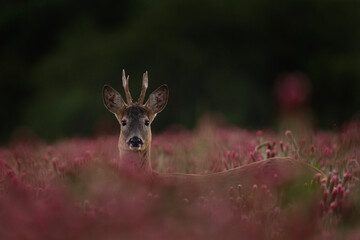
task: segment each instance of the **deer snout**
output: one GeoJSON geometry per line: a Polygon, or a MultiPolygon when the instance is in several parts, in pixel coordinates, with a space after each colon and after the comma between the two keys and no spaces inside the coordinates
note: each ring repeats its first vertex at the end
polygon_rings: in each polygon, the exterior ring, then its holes
{"type": "Polygon", "coordinates": [[[130,149],[139,150],[140,150],[143,144],[143,140],[140,138],[136,136],[133,137],[132,137],[128,140],[128,144],[130,148],[130,149]]]}

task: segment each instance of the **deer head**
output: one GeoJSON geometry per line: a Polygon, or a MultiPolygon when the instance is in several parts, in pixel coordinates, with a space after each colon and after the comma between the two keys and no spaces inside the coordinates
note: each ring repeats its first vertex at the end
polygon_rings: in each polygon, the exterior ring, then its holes
{"type": "Polygon", "coordinates": [[[143,75],[141,94],[137,102],[133,102],[129,88],[129,75],[127,78],[123,69],[122,82],[126,97],[127,102],[125,102],[119,93],[111,87],[106,84],[103,88],[103,101],[106,108],[115,115],[120,125],[120,134],[118,146],[121,159],[125,158],[129,158],[140,168],[151,169],[150,162],[151,130],[151,124],[158,113],[164,109],[167,103],[169,91],[167,85],[162,85],[150,94],[148,99],[144,104],[145,95],[148,85],[148,74],[146,71],[143,75]]]}

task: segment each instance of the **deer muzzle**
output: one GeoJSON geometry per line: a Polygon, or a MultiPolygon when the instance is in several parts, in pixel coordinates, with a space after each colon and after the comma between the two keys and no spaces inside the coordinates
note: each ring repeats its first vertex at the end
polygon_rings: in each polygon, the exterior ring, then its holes
{"type": "Polygon", "coordinates": [[[141,150],[143,144],[143,140],[140,138],[136,136],[134,136],[129,139],[127,143],[130,149],[133,150],[141,150]]]}

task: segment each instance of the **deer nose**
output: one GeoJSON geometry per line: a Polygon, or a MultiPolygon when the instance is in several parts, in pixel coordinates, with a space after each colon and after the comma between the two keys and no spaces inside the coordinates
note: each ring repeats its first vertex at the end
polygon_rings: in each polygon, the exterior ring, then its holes
{"type": "Polygon", "coordinates": [[[131,138],[130,139],[128,143],[131,147],[138,147],[142,145],[143,143],[143,142],[139,137],[135,136],[131,138]]]}

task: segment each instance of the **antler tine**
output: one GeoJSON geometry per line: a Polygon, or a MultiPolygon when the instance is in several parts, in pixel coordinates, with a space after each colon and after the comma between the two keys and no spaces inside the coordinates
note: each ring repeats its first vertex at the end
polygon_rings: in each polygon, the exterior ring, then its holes
{"type": "Polygon", "coordinates": [[[122,77],[122,82],[125,93],[126,94],[127,104],[132,104],[132,99],[129,89],[129,84],[128,79],[129,81],[129,74],[126,78],[125,71],[123,68],[122,77]]]}
{"type": "Polygon", "coordinates": [[[144,99],[145,97],[146,91],[148,87],[148,72],[146,71],[143,75],[142,88],[140,96],[138,102],[139,104],[143,104],[144,99]]]}

